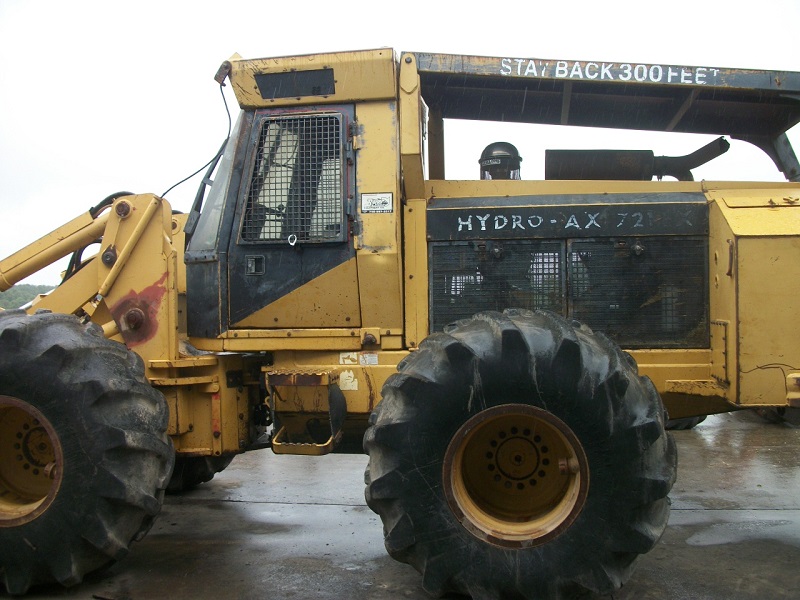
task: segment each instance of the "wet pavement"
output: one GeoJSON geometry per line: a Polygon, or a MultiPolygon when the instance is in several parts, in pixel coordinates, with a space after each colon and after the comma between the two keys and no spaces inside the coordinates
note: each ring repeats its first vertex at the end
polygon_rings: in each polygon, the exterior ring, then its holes
{"type": "MultiPolygon", "coordinates": [[[[229,468],[211,482],[191,492],[169,498],[148,537],[133,546],[130,556],[106,571],[89,577],[81,585],[67,590],[53,587],[35,589],[27,598],[69,598],[102,600],[187,599],[427,599],[416,571],[389,558],[384,551],[380,520],[364,505],[363,490],[364,455],[338,455],[322,457],[276,456],[266,450],[237,457],[229,468]]],[[[793,423],[770,424],[752,412],[712,416],[691,431],[674,431],[679,451],[679,475],[671,494],[673,507],[669,525],[659,545],[640,560],[636,571],[623,589],[613,595],[614,600],[750,600],[800,598],[800,467],[797,458],[800,445],[800,427],[796,418],[793,423]]]]}

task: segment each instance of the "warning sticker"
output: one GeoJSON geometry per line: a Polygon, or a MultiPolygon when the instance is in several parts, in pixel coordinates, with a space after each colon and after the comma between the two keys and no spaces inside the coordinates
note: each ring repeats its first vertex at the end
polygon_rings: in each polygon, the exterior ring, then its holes
{"type": "Polygon", "coordinates": [[[378,365],[378,353],[372,353],[364,352],[359,355],[360,361],[360,365],[365,366],[378,365]]]}
{"type": "Polygon", "coordinates": [[[366,193],[361,195],[361,213],[389,213],[393,212],[393,195],[390,191],[385,193],[366,193]]]}

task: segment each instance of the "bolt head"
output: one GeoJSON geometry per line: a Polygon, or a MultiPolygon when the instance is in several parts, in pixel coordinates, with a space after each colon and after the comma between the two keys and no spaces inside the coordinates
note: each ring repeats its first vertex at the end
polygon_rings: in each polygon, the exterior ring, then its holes
{"type": "Polygon", "coordinates": [[[124,321],[127,326],[129,330],[136,330],[140,328],[144,325],[145,321],[145,314],[141,309],[137,308],[133,308],[125,313],[124,317],[124,321]]]}
{"type": "Polygon", "coordinates": [[[129,202],[125,201],[121,201],[116,204],[115,209],[116,214],[121,218],[126,218],[130,214],[131,210],[131,206],[129,202]]]}

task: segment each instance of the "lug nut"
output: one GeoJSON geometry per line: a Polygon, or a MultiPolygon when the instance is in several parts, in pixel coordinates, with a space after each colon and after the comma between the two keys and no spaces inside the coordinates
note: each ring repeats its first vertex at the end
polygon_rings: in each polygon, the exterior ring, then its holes
{"type": "Polygon", "coordinates": [[[54,462],[49,462],[44,468],[44,475],[50,479],[53,480],[56,478],[58,465],[54,462]]]}
{"type": "Polygon", "coordinates": [[[579,472],[580,468],[578,461],[574,458],[561,458],[558,463],[559,467],[559,472],[563,475],[572,474],[576,474],[579,472]]]}

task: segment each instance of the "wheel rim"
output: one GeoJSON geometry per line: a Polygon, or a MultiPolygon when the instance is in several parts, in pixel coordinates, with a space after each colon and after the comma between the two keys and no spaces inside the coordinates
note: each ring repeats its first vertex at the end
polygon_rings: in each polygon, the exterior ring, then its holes
{"type": "Polygon", "coordinates": [[[14,527],[33,520],[45,511],[55,497],[61,483],[62,476],[63,454],[58,437],[49,421],[37,409],[16,398],[0,395],[0,527],[14,527]]]}
{"type": "Polygon", "coordinates": [[[464,527],[477,537],[502,547],[520,548],[540,545],[555,537],[568,528],[581,512],[588,492],[589,470],[585,453],[576,436],[565,423],[550,413],[532,406],[512,404],[490,408],[469,419],[452,438],[447,450],[443,467],[444,488],[449,506],[464,527]]]}

